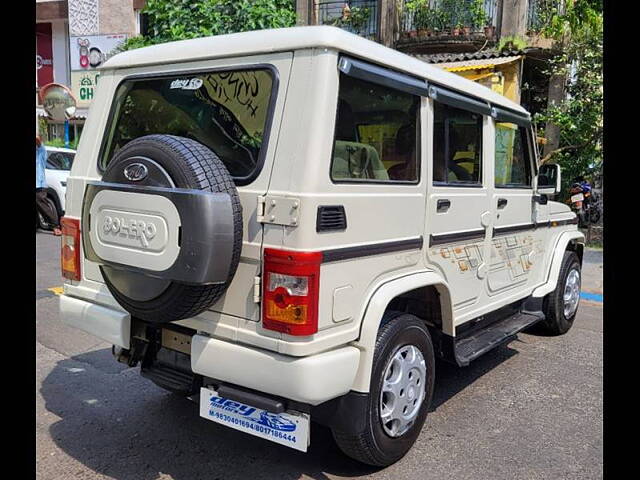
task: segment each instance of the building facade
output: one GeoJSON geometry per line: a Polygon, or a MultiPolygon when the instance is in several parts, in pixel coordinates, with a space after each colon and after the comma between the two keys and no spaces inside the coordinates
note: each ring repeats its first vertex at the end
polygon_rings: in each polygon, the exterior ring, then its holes
{"type": "Polygon", "coordinates": [[[131,36],[139,34],[139,16],[145,0],[36,0],[36,131],[47,141],[64,138],[65,127],[64,122],[50,119],[42,107],[41,88],[51,83],[61,84],[69,88],[75,98],[77,106],[75,116],[69,120],[69,139],[73,144],[79,137],[99,80],[97,68],[106,60],[117,45],[131,36]]]}
{"type": "MultiPolygon", "coordinates": [[[[562,9],[564,0],[296,0],[298,25],[335,25],[482,84],[521,104],[533,114],[545,108],[547,103],[562,99],[564,78],[549,78],[545,71],[549,59],[555,54],[554,43],[539,33],[553,11],[562,9]]],[[[553,126],[549,125],[545,130],[547,136],[545,150],[557,147],[553,126]]]]}

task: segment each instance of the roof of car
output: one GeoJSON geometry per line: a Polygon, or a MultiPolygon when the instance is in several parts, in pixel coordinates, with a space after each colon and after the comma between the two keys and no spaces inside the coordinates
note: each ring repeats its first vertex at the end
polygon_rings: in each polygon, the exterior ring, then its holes
{"type": "Polygon", "coordinates": [[[464,93],[485,99],[494,104],[522,112],[527,112],[520,105],[486,87],[455,74],[445,71],[402,53],[336,27],[326,26],[306,26],[245,32],[165,43],[123,52],[112,57],[102,66],[101,70],[116,69],[228,57],[254,55],[275,52],[314,48],[327,48],[347,53],[356,57],[424,78],[438,84],[444,85],[464,93]]]}

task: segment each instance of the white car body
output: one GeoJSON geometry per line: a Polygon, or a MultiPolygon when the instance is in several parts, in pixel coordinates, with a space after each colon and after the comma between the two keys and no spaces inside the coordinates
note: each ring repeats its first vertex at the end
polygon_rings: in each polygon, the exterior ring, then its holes
{"type": "Polygon", "coordinates": [[[71,159],[75,156],[76,151],[72,149],[46,146],[47,156],[47,167],[45,170],[45,175],[48,188],[53,190],[56,194],[59,205],[60,213],[64,213],[66,206],[66,191],[67,179],[70,173],[70,169],[54,167],[66,167],[62,163],[53,161],[52,157],[58,154],[71,159]]]}
{"type": "MultiPolygon", "coordinates": [[[[298,27],[189,40],[144,48],[116,55],[101,68],[100,84],[69,179],[68,218],[83,219],[83,203],[88,182],[100,182],[103,175],[98,163],[117,88],[128,79],[267,65],[277,72],[276,99],[273,103],[268,141],[261,169],[250,183],[237,186],[244,216],[240,264],[226,293],[208,309],[195,317],[173,322],[193,332],[187,351],[193,373],[263,393],[315,406],[352,392],[365,395],[370,391],[376,336],[389,303],[410,292],[429,294],[429,305],[437,305],[436,320],[431,324],[440,346],[453,345],[462,331],[515,302],[531,299],[541,306],[542,297],[555,290],[565,251],[570,250],[581,257],[584,240],[568,207],[556,202],[537,201],[548,192],[538,188],[538,169],[530,136],[527,156],[531,183],[521,188],[497,188],[494,179],[496,125],[507,113],[529,122],[529,114],[519,105],[478,84],[334,27],[298,27]],[[375,75],[387,75],[391,82],[405,82],[406,92],[417,97],[420,144],[418,157],[419,175],[416,182],[333,182],[330,173],[340,75],[348,75],[345,58],[370,64],[375,75]],[[296,336],[264,328],[261,283],[264,248],[324,253],[319,275],[318,328],[312,335],[296,336]],[[443,87],[486,108],[481,121],[481,180],[475,189],[434,182],[433,159],[434,103],[447,100],[443,87]],[[317,213],[321,206],[343,205],[347,220],[343,231],[318,232],[317,213]],[[275,204],[294,205],[295,213],[270,210],[275,204]],[[441,212],[441,202],[448,202],[451,208],[441,212]]],[[[80,280],[66,280],[61,298],[62,321],[100,337],[123,349],[132,348],[134,318],[117,303],[105,284],[100,264],[88,260],[82,250],[80,280]]]]}

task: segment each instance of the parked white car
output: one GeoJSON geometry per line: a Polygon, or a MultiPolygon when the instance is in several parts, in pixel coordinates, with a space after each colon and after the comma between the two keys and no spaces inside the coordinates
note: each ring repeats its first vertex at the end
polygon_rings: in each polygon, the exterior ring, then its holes
{"type": "Polygon", "coordinates": [[[71,149],[46,146],[47,156],[47,160],[45,173],[49,195],[55,204],[60,216],[64,215],[67,180],[75,157],[76,151],[71,149]]]}
{"type": "Polygon", "coordinates": [[[554,336],[570,330],[578,309],[584,238],[568,206],[549,200],[560,188],[559,166],[538,164],[530,114],[519,105],[483,86],[342,30],[321,26],[239,33],[152,46],[118,54],[106,62],[84,134],[96,141],[84,142],[69,178],[68,212],[62,222],[62,272],[65,279],[60,306],[63,321],[112,343],[116,360],[140,368],[141,374],[166,389],[199,398],[201,417],[305,452],[310,442],[310,420],[328,425],[342,451],[371,465],[388,465],[400,459],[413,445],[425,423],[433,395],[437,357],[462,367],[535,323],[554,336]]]}

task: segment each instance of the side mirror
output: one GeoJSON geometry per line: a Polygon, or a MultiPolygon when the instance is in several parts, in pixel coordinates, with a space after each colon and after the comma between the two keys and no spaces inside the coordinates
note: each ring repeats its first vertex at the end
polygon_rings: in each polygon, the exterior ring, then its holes
{"type": "Polygon", "coordinates": [[[560,166],[556,164],[546,164],[541,166],[540,166],[538,174],[537,185],[537,193],[549,195],[557,195],[561,190],[561,173],[560,166]]]}

